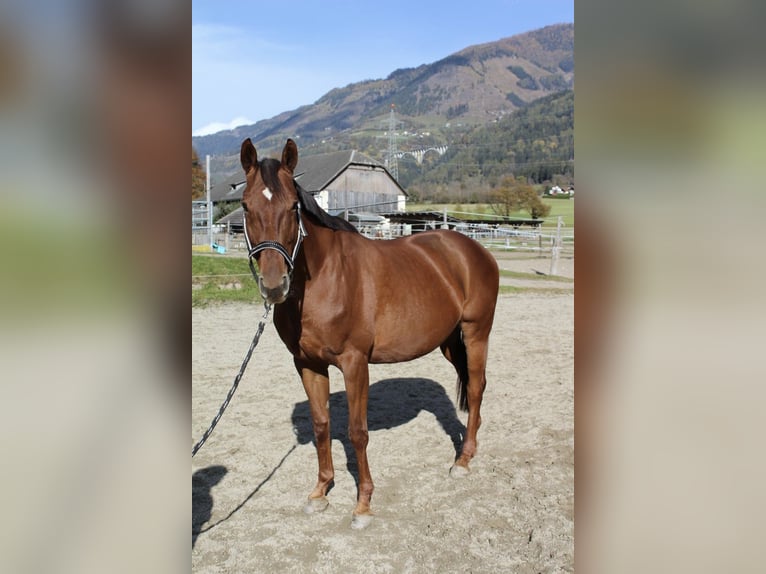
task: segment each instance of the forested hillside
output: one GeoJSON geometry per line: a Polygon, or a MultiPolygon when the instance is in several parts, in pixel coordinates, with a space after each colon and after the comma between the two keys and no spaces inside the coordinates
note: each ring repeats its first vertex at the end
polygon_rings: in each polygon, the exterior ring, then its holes
{"type": "Polygon", "coordinates": [[[399,160],[399,181],[415,200],[455,201],[485,201],[485,196],[504,177],[510,175],[537,184],[548,182],[572,183],[574,176],[574,91],[566,91],[541,98],[494,123],[474,128],[468,128],[449,142],[449,149],[442,157],[434,153],[426,154],[421,165],[408,155],[399,160]]]}

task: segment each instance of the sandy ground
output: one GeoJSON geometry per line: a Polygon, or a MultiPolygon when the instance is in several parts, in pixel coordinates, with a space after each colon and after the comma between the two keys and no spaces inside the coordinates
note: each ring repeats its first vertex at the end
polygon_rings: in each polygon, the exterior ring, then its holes
{"type": "MultiPolygon", "coordinates": [[[[347,453],[354,454],[346,435],[347,417],[342,375],[331,369],[331,407],[335,485],[329,494],[330,505],[323,514],[307,515],[300,510],[316,479],[317,464],[306,398],[290,357],[269,323],[233,401],[209,441],[192,460],[193,485],[192,566],[193,572],[440,572],[564,572],[573,570],[574,437],[573,423],[573,294],[525,294],[500,296],[492,335],[478,451],[469,477],[454,480],[447,475],[466,423],[466,414],[455,410],[455,372],[438,351],[409,363],[371,366],[368,455],[376,489],[371,503],[376,519],[362,532],[349,528],[356,494],[355,475],[346,467],[347,453]]],[[[202,435],[228,391],[261,316],[262,308],[240,304],[227,304],[193,309],[193,408],[191,445],[202,435]]],[[[506,265],[501,259],[501,267],[521,270],[546,264],[540,260],[506,265]]]]}

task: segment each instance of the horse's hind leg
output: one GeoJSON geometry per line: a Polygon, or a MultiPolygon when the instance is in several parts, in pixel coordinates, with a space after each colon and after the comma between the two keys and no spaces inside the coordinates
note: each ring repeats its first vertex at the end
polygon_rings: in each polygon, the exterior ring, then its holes
{"type": "Polygon", "coordinates": [[[328,403],[329,399],[329,381],[327,367],[320,368],[314,367],[310,368],[296,361],[296,366],[300,374],[309,402],[313,428],[315,436],[318,461],[318,479],[316,485],[310,494],[307,504],[303,507],[306,513],[322,512],[329,504],[326,497],[327,492],[334,478],[334,468],[332,459],[330,435],[330,423],[328,403]]]}
{"type": "Polygon", "coordinates": [[[486,366],[488,350],[488,340],[491,323],[483,322],[479,323],[471,322],[463,322],[461,326],[467,359],[468,379],[466,393],[468,412],[468,418],[465,435],[460,455],[449,473],[453,476],[459,476],[468,472],[470,460],[474,457],[477,449],[477,433],[481,423],[480,409],[486,384],[486,366]]]}

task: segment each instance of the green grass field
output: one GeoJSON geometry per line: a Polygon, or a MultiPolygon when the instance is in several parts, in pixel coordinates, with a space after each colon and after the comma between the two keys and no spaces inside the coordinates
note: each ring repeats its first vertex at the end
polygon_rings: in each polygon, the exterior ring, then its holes
{"type": "Polygon", "coordinates": [[[567,227],[574,227],[574,199],[557,199],[543,198],[542,201],[546,204],[551,205],[551,211],[546,220],[545,226],[556,226],[556,220],[557,216],[562,216],[564,225],[567,227]]]}
{"type": "Polygon", "coordinates": [[[192,306],[201,306],[214,302],[235,301],[253,303],[260,303],[262,299],[248,265],[247,259],[243,257],[234,257],[218,255],[202,255],[192,254],[192,306]]]}

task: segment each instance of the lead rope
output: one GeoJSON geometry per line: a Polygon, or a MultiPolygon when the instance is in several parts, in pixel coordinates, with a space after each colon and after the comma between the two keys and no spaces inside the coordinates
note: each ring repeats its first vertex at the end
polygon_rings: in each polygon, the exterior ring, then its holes
{"type": "Polygon", "coordinates": [[[234,380],[233,384],[226,397],[217,414],[212,421],[210,425],[201,438],[195,445],[192,450],[192,458],[207,440],[218,423],[231,400],[236,390],[243,375],[247,365],[264,329],[271,308],[271,304],[265,303],[265,311],[259,324],[257,330],[238,373],[234,380]]]}

